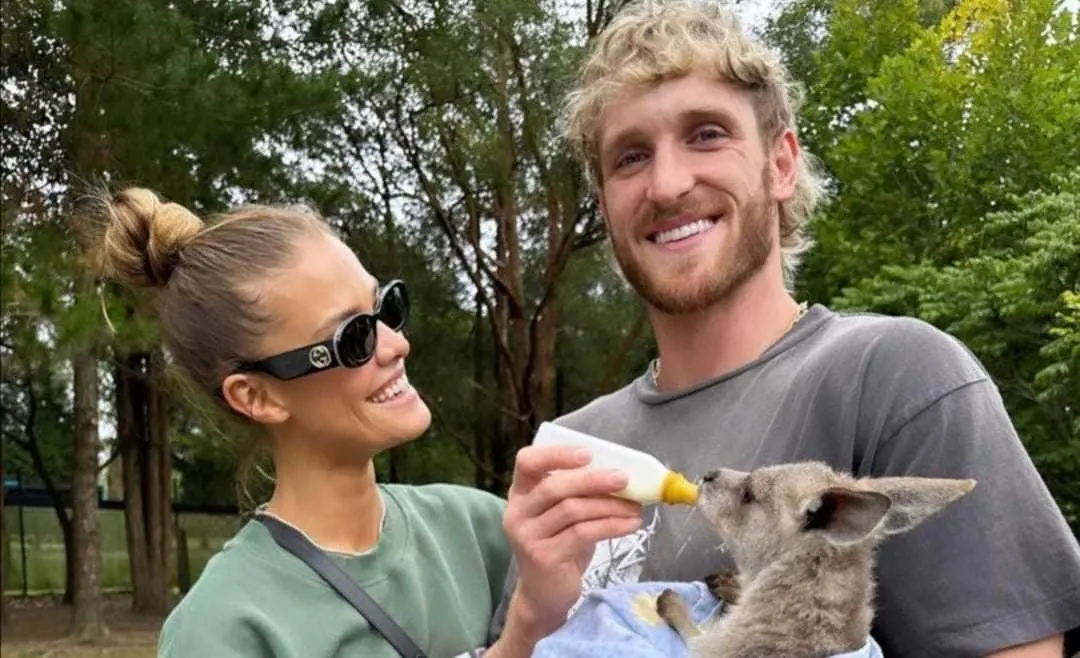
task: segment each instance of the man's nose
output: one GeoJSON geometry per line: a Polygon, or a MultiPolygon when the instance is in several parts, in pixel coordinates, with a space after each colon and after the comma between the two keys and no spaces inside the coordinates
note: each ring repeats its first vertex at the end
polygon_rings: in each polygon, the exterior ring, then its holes
{"type": "Polygon", "coordinates": [[[694,187],[694,177],[684,154],[674,145],[659,145],[654,152],[648,194],[648,199],[660,209],[667,209],[675,207],[694,187]]]}

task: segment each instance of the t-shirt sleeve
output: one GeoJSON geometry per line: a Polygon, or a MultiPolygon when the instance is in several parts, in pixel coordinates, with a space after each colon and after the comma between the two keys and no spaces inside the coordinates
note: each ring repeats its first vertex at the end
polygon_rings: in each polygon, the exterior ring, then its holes
{"type": "Polygon", "coordinates": [[[878,592],[874,634],[887,656],[979,656],[1080,628],[1080,547],[1016,433],[995,384],[986,376],[970,376],[982,371],[973,357],[945,335],[929,336],[923,334],[918,350],[905,350],[906,364],[896,363],[888,385],[891,402],[872,394],[864,402],[900,411],[876,424],[881,432],[863,474],[974,478],[978,484],[971,493],[909,532],[891,537],[882,545],[877,558],[878,592]]]}

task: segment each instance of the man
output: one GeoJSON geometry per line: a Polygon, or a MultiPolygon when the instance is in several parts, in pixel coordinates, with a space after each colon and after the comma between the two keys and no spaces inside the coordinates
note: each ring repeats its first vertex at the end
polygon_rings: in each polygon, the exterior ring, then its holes
{"type": "MultiPolygon", "coordinates": [[[[878,554],[878,613],[872,634],[888,656],[979,656],[1061,658],[1065,635],[1080,627],[1080,549],[1016,435],[993,381],[962,344],[929,325],[913,319],[837,313],[819,305],[806,309],[786,289],[808,241],[803,228],[818,198],[821,184],[796,138],[794,104],[785,72],[775,55],[747,38],[729,11],[707,5],[654,2],[625,8],[599,37],[567,102],[566,132],[594,183],[620,271],[646,302],[660,356],[639,379],[557,421],[567,426],[650,452],[672,467],[694,476],[722,466],[744,470],[775,463],[815,459],[859,475],[911,475],[976,478],[976,491],[911,533],[889,539],[878,554]]],[[[586,589],[624,580],[698,580],[730,565],[698,514],[681,508],[647,508],[643,527],[624,541],[602,541],[584,578],[586,589]]]]}

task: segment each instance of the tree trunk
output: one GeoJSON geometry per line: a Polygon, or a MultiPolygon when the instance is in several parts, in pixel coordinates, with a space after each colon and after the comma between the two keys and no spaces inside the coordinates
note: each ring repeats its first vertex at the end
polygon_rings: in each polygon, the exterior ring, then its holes
{"type": "Polygon", "coordinates": [[[169,564],[171,493],[171,462],[168,441],[169,421],[168,404],[161,385],[162,364],[160,352],[155,352],[148,360],[149,368],[147,386],[147,413],[149,436],[145,473],[146,494],[146,531],[150,569],[151,590],[149,599],[150,611],[156,614],[166,614],[169,606],[169,564]]]}
{"type": "Polygon", "coordinates": [[[482,392],[484,376],[484,360],[485,346],[483,326],[483,297],[479,291],[474,296],[474,314],[472,327],[473,349],[473,375],[474,385],[472,398],[474,447],[477,462],[480,466],[475,469],[475,481],[478,488],[491,492],[497,492],[496,483],[491,476],[492,470],[490,451],[491,438],[488,431],[490,426],[487,421],[488,416],[485,412],[484,396],[482,392]]]}
{"type": "Polygon", "coordinates": [[[74,558],[71,571],[74,575],[74,608],[71,634],[81,642],[98,643],[107,636],[102,609],[101,584],[102,560],[97,487],[99,438],[98,423],[98,387],[97,356],[91,348],[76,354],[73,360],[74,411],[75,429],[74,468],[72,480],[72,517],[74,558]]]}
{"type": "Polygon", "coordinates": [[[10,546],[6,516],[6,484],[4,467],[6,439],[0,436],[0,627],[6,626],[8,618],[8,600],[6,594],[7,577],[10,565],[10,546]]]}
{"type": "Polygon", "coordinates": [[[150,570],[144,537],[143,487],[141,473],[140,443],[145,425],[140,413],[145,407],[142,403],[141,384],[137,377],[142,371],[140,355],[132,354],[119,360],[116,369],[116,387],[117,432],[120,445],[125,511],[125,525],[133,598],[132,609],[137,612],[147,611],[150,607],[147,602],[150,579],[150,570]]]}
{"type": "Polygon", "coordinates": [[[560,271],[559,257],[563,240],[562,223],[562,211],[555,191],[549,188],[547,195],[547,247],[544,285],[548,293],[546,299],[540,299],[535,324],[531,327],[532,337],[531,363],[535,368],[532,372],[532,404],[533,416],[530,431],[535,431],[540,422],[551,419],[555,411],[556,348],[557,330],[559,325],[557,282],[560,271]]]}
{"type": "Polygon", "coordinates": [[[169,522],[171,507],[171,455],[168,445],[168,407],[156,377],[160,364],[158,356],[141,353],[129,355],[122,360],[117,372],[117,408],[125,497],[125,522],[133,591],[133,612],[163,616],[169,607],[169,522]]]}
{"type": "MultiPolygon", "coordinates": [[[[72,525],[63,499],[55,481],[47,468],[42,455],[37,433],[38,399],[37,394],[33,387],[33,382],[28,379],[24,384],[28,401],[28,413],[24,428],[27,450],[36,473],[43,483],[60,527],[65,551],[65,586],[63,604],[71,604],[74,599],[74,546],[72,538],[72,525]]],[[[24,578],[29,577],[24,573],[24,578]]]]}

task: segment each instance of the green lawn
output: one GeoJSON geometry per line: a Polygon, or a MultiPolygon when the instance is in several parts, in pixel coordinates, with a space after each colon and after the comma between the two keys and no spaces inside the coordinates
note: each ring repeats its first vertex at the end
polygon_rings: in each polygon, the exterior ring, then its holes
{"type": "MultiPolygon", "coordinates": [[[[50,509],[28,508],[22,510],[26,541],[26,565],[29,593],[34,594],[63,592],[66,569],[63,542],[55,513],[50,509]]],[[[237,517],[198,515],[182,515],[179,520],[187,535],[192,580],[198,577],[209,558],[221,548],[222,544],[238,530],[243,521],[237,517]]],[[[100,514],[103,563],[102,586],[107,591],[121,591],[131,589],[123,512],[116,510],[102,510],[100,514]]],[[[9,571],[5,583],[7,592],[17,595],[23,592],[22,553],[19,530],[19,509],[6,508],[10,553],[9,571]]],[[[176,587],[176,566],[173,558],[170,568],[172,583],[176,587]]]]}

